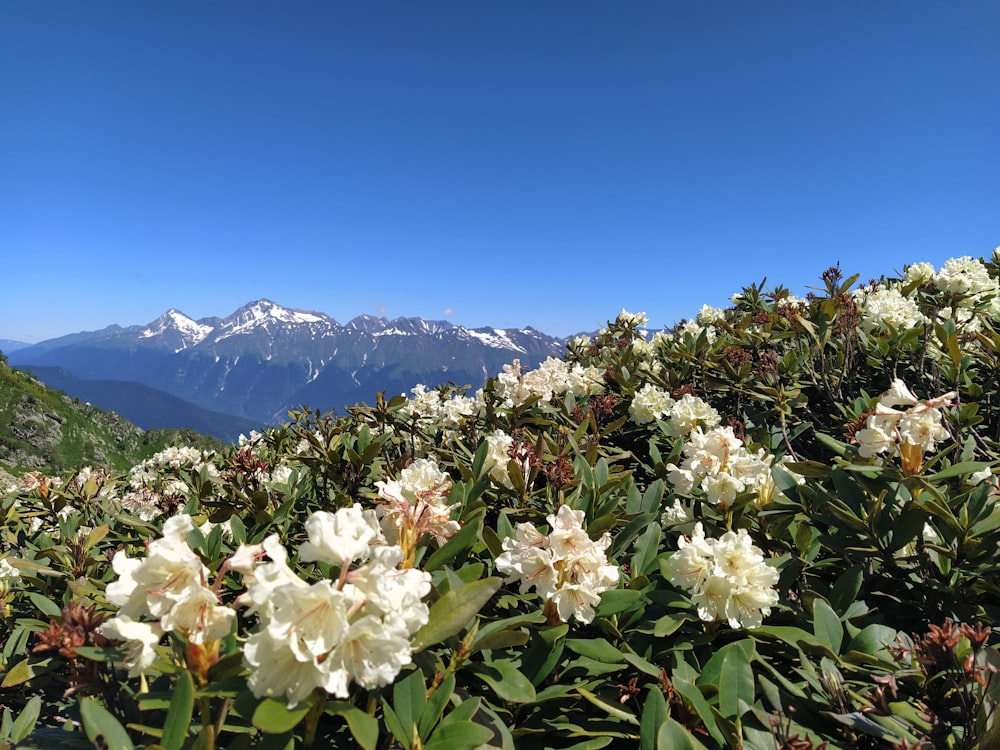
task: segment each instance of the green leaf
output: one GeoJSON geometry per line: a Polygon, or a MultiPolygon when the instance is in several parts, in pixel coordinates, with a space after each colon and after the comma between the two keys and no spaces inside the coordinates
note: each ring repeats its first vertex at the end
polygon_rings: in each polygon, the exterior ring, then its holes
{"type": "Polygon", "coordinates": [[[50,599],[36,592],[28,592],[28,596],[35,605],[37,609],[47,616],[61,619],[62,615],[61,608],[54,602],[50,599]]]}
{"type": "Polygon", "coordinates": [[[639,725],[639,720],[630,712],[620,707],[607,702],[582,687],[577,687],[576,692],[586,699],[590,703],[604,711],[608,714],[631,724],[639,725]]]}
{"type": "Polygon", "coordinates": [[[181,750],[188,733],[193,713],[195,697],[195,686],[190,672],[186,670],[180,672],[166,716],[163,731],[163,735],[160,743],[165,750],[181,750]]]}
{"type": "Polygon", "coordinates": [[[675,720],[668,717],[660,727],[657,735],[656,746],[657,750],[706,750],[705,746],[692,735],[685,727],[675,720]]]}
{"type": "Polygon", "coordinates": [[[379,725],[378,720],[357,708],[346,702],[339,702],[335,705],[334,713],[344,717],[355,740],[363,750],[377,750],[379,737],[379,725]]]}
{"type": "Polygon", "coordinates": [[[731,717],[739,716],[744,710],[740,704],[742,700],[748,706],[754,703],[754,679],[751,664],[755,651],[753,642],[749,640],[742,640],[728,644],[717,651],[706,663],[698,682],[716,686],[719,696],[719,709],[724,716],[731,717]]]}
{"type": "Polygon", "coordinates": [[[992,462],[964,461],[946,468],[927,477],[928,480],[937,481],[941,480],[973,473],[992,466],[992,462]]]}
{"type": "Polygon", "coordinates": [[[650,523],[635,544],[635,552],[631,560],[632,576],[646,575],[657,568],[656,558],[659,551],[659,544],[661,536],[661,529],[659,523],[650,523]]]}
{"type": "Polygon", "coordinates": [[[859,563],[847,569],[837,580],[830,593],[830,604],[836,612],[842,615],[855,600],[861,587],[863,576],[863,568],[859,563]]]}
{"type": "Polygon", "coordinates": [[[439,727],[424,746],[424,750],[474,750],[488,742],[493,736],[492,730],[479,724],[469,721],[456,721],[439,727]]]}
{"type": "Polygon", "coordinates": [[[622,653],[604,638],[595,638],[591,639],[566,639],[565,644],[567,648],[582,656],[586,656],[595,660],[611,664],[624,663],[626,659],[622,653]]]}
{"type": "Polygon", "coordinates": [[[9,670],[0,684],[0,688],[6,688],[15,686],[28,681],[38,674],[43,671],[43,667],[47,666],[51,662],[51,658],[38,659],[30,657],[16,664],[13,668],[9,670]]]}
{"type": "Polygon", "coordinates": [[[640,739],[639,750],[656,750],[657,739],[660,727],[664,724],[668,717],[668,711],[663,692],[659,685],[654,685],[649,688],[643,707],[640,719],[640,739]]]}
{"type": "Polygon", "coordinates": [[[292,731],[303,719],[311,707],[311,703],[301,704],[294,709],[290,709],[285,702],[266,697],[257,707],[254,712],[251,720],[253,725],[267,734],[281,734],[292,731]]]}
{"type": "Polygon", "coordinates": [[[425,709],[418,722],[418,732],[421,737],[427,737],[439,720],[453,693],[455,682],[455,675],[448,675],[427,699],[425,709]]]}
{"type": "MultiPolygon", "coordinates": [[[[17,718],[6,733],[0,733],[0,737],[4,737],[14,743],[15,745],[30,735],[34,728],[38,718],[42,704],[41,697],[36,695],[28,701],[17,718]]],[[[5,720],[10,715],[5,711],[5,720]]]]}
{"type": "Polygon", "coordinates": [[[817,597],[813,602],[814,634],[821,640],[828,644],[835,654],[839,654],[844,636],[843,626],[838,616],[826,601],[817,597]]]}
{"type": "Polygon", "coordinates": [[[80,704],[80,711],[85,731],[89,740],[97,747],[98,737],[103,738],[103,746],[117,750],[134,750],[134,746],[125,729],[112,714],[93,698],[83,698],[80,704]]]}
{"type": "Polygon", "coordinates": [[[420,567],[429,572],[437,569],[469,549],[479,537],[482,526],[482,519],[478,518],[473,522],[468,522],[443,545],[432,554],[420,567]]]}
{"type": "Polygon", "coordinates": [[[485,664],[469,665],[468,669],[489,685],[502,700],[514,703],[527,703],[535,700],[536,696],[534,687],[529,679],[512,663],[504,660],[485,664]]]}
{"type": "Polygon", "coordinates": [[[413,738],[418,723],[424,711],[425,705],[426,690],[422,672],[417,668],[403,679],[397,680],[393,686],[393,708],[401,726],[408,738],[413,738]]]}
{"type": "Polygon", "coordinates": [[[467,626],[500,587],[503,581],[497,577],[490,577],[466,585],[456,590],[452,590],[443,595],[430,609],[428,622],[416,632],[412,641],[412,652],[417,653],[458,633],[467,626]]]}

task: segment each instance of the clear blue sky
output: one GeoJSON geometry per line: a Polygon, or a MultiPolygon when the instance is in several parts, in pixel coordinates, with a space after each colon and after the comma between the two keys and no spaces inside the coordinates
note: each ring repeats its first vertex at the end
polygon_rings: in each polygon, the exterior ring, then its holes
{"type": "Polygon", "coordinates": [[[251,299],[266,297],[288,307],[322,311],[343,322],[363,313],[451,320],[469,326],[535,327],[558,336],[595,328],[624,308],[648,312],[651,326],[669,325],[763,277],[803,293],[831,263],[868,277],[901,270],[904,263],[989,254],[1000,240],[1000,1],[893,0],[832,2],[555,0],[348,2],[333,0],[0,0],[0,337],[32,342],[76,331],[149,322],[172,306],[195,318],[227,314],[251,299]]]}

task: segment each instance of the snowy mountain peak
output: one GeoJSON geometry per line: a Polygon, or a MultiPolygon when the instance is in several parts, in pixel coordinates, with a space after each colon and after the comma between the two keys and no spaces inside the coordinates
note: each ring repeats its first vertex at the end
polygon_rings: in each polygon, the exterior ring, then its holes
{"type": "Polygon", "coordinates": [[[139,338],[152,338],[173,333],[174,343],[180,345],[175,347],[175,351],[179,351],[188,347],[193,346],[203,340],[214,330],[212,326],[199,323],[175,308],[171,308],[148,326],[139,334],[139,338]],[[179,341],[176,340],[179,335],[179,341]]]}
{"type": "Polygon", "coordinates": [[[286,308],[267,299],[261,299],[249,303],[237,309],[234,313],[223,320],[221,326],[226,331],[220,338],[249,332],[258,328],[267,328],[275,323],[283,325],[302,325],[319,324],[336,325],[334,321],[324,314],[286,308]]]}

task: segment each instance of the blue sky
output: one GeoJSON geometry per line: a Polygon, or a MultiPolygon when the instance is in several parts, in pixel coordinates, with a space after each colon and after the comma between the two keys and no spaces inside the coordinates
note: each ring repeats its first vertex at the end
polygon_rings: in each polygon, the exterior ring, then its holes
{"type": "Polygon", "coordinates": [[[469,326],[535,327],[558,336],[594,329],[623,308],[648,313],[652,327],[670,325],[764,277],[803,294],[833,262],[866,277],[894,273],[906,263],[988,255],[1000,242],[1000,4],[993,0],[842,2],[615,2],[584,0],[375,2],[222,0],[60,0],[2,0],[0,15],[0,337],[32,342],[76,331],[149,322],[172,306],[196,318],[228,314],[247,301],[265,296],[288,307],[322,311],[343,322],[363,313],[448,319],[469,326]]]}

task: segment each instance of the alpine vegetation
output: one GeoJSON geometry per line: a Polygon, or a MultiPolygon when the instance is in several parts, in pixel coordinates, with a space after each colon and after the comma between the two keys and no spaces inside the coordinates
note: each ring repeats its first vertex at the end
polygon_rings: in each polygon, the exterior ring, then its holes
{"type": "MultiPolygon", "coordinates": [[[[623,311],[594,336],[571,339],[563,354],[530,367],[512,356],[479,388],[408,383],[398,394],[376,392],[341,416],[301,407],[284,423],[215,450],[177,444],[132,467],[81,465],[59,476],[23,473],[0,492],[0,747],[231,748],[505,748],[984,749],[1000,746],[998,622],[1000,599],[1000,258],[957,257],[938,269],[924,262],[864,284],[831,266],[806,298],[755,283],[736,293],[727,309],[706,307],[670,330],[650,333],[645,315],[623,311]]],[[[183,326],[191,350],[239,325],[235,320],[183,326]]],[[[328,325],[272,308],[260,319],[292,326],[328,325]]]]}

